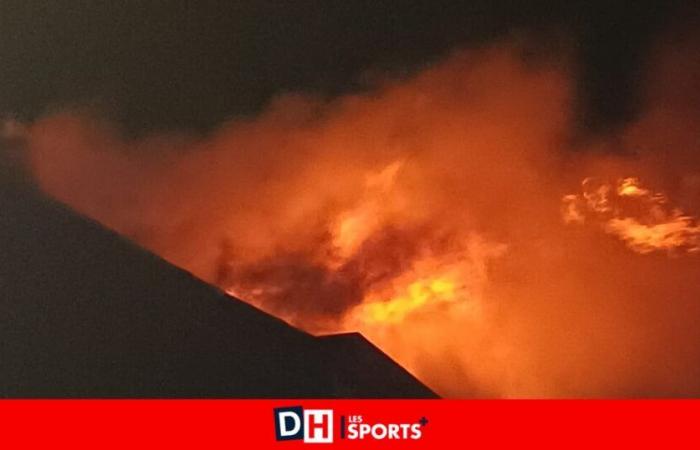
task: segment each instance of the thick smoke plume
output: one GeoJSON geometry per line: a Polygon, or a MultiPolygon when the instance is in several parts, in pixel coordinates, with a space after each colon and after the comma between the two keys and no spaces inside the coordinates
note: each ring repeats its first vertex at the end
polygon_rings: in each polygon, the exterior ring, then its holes
{"type": "Polygon", "coordinates": [[[573,83],[566,62],[525,56],[516,45],[498,45],[486,50],[457,53],[407,80],[387,81],[370,91],[328,101],[304,95],[282,95],[259,117],[227,123],[208,136],[158,135],[131,141],[105,122],[74,111],[50,115],[30,126],[28,144],[36,177],[45,191],[209,282],[312,332],[358,329],[444,396],[576,396],[591,397],[700,395],[700,265],[698,220],[700,193],[699,136],[700,88],[688,89],[700,66],[686,59],[688,52],[669,52],[662,44],[649,77],[648,106],[638,121],[615,137],[582,145],[573,139],[573,83]]]}

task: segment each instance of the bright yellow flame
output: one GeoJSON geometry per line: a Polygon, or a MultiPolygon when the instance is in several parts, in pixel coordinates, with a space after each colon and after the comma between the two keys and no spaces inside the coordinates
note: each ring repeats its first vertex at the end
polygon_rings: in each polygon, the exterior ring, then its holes
{"type": "Polygon", "coordinates": [[[644,196],[649,194],[649,191],[640,187],[640,183],[638,179],[633,177],[629,177],[624,179],[620,181],[617,190],[617,195],[625,197],[639,197],[644,196]]]}
{"type": "Polygon", "coordinates": [[[422,279],[409,284],[404,294],[392,299],[385,301],[371,301],[363,305],[361,314],[365,323],[396,323],[402,321],[407,315],[416,310],[429,303],[436,303],[451,302],[455,300],[456,283],[446,278],[435,278],[433,279],[422,279]]]}

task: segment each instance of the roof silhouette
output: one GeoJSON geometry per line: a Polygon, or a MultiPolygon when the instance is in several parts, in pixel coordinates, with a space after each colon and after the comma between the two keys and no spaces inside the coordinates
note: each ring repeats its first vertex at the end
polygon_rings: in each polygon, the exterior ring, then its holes
{"type": "Polygon", "coordinates": [[[430,398],[435,394],[357,333],[317,338],[226,294],[39,192],[22,177],[7,176],[9,168],[2,166],[0,189],[0,397],[225,397],[229,398],[352,397],[376,398],[389,397],[430,398]]]}

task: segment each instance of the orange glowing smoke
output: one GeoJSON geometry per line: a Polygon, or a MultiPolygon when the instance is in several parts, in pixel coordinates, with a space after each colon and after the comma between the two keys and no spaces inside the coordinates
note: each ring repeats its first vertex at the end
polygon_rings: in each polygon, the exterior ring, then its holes
{"type": "Polygon", "coordinates": [[[568,195],[564,197],[564,220],[568,223],[583,223],[589,216],[594,221],[600,223],[605,231],[622,239],[631,249],[640,253],[648,253],[659,250],[695,252],[700,251],[700,225],[695,217],[689,216],[679,209],[668,206],[668,200],[662,193],[655,193],[641,187],[639,180],[635,178],[626,178],[618,181],[617,186],[606,183],[596,185],[592,179],[588,178],[583,182],[584,193],[580,195],[568,195]]]}
{"type": "MultiPolygon", "coordinates": [[[[457,54],[410,78],[385,84],[370,91],[325,102],[295,94],[278,98],[259,118],[230,122],[208,137],[160,135],[134,141],[124,139],[106,123],[70,112],[46,117],[29,129],[29,145],[38,181],[46,191],[200,277],[311,332],[359,330],[444,396],[589,396],[700,395],[700,273],[698,211],[700,171],[686,144],[694,142],[681,131],[663,140],[665,127],[653,128],[676,113],[666,100],[662,110],[651,109],[610,144],[636,148],[635,156],[619,156],[571,146],[572,86],[566,62],[523,56],[517,45],[457,54]],[[679,144],[679,164],[668,144],[679,144]],[[585,177],[582,191],[572,195],[585,177]]],[[[659,73],[667,66],[660,58],[659,73]]]]}

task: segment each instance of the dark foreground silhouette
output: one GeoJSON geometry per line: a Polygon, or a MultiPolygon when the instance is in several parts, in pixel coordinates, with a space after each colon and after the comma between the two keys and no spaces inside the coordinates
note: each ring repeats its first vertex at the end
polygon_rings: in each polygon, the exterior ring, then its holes
{"type": "Polygon", "coordinates": [[[41,194],[11,167],[2,167],[0,187],[0,397],[396,397],[429,398],[436,395],[357,333],[316,338],[224,293],[41,194]]]}

